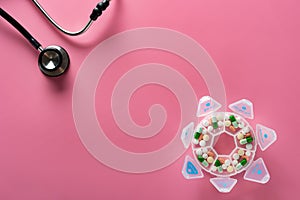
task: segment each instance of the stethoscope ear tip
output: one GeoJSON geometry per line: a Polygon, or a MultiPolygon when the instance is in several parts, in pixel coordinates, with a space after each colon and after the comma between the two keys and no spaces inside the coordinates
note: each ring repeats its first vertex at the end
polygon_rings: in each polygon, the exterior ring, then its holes
{"type": "Polygon", "coordinates": [[[53,45],[45,48],[41,51],[38,59],[38,63],[39,67],[43,74],[47,75],[45,76],[55,77],[59,76],[65,73],[69,67],[70,61],[69,56],[66,50],[59,46],[53,45]]]}

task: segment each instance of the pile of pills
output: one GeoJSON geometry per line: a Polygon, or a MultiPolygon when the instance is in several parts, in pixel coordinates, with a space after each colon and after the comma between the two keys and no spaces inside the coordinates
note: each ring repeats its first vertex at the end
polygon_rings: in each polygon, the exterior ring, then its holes
{"type": "Polygon", "coordinates": [[[234,168],[230,159],[226,158],[223,158],[221,157],[217,159],[214,164],[211,168],[212,171],[215,172],[217,171],[219,173],[223,173],[223,171],[225,171],[229,173],[232,173],[234,170],[234,168]]]}
{"type": "Polygon", "coordinates": [[[198,148],[200,149],[196,149],[195,153],[196,153],[198,161],[205,167],[207,168],[213,163],[215,159],[215,155],[216,155],[211,149],[209,150],[206,148],[198,148]]]}
{"type": "Polygon", "coordinates": [[[240,117],[232,115],[228,116],[229,115],[225,115],[225,119],[224,124],[226,128],[226,130],[232,132],[230,133],[235,133],[240,130],[244,128],[245,127],[245,123],[243,122],[242,121],[240,117]]]}
{"type": "Polygon", "coordinates": [[[201,126],[197,132],[195,132],[194,137],[192,141],[195,146],[200,145],[198,146],[203,147],[207,146],[211,138],[210,134],[208,134],[207,130],[204,128],[202,127],[201,126]]]}
{"type": "Polygon", "coordinates": [[[248,128],[250,127],[244,127],[243,129],[238,132],[236,136],[238,145],[242,147],[248,149],[246,150],[251,150],[253,149],[253,145],[254,139],[252,131],[248,128]]]}
{"type": "Polygon", "coordinates": [[[217,131],[222,128],[223,128],[224,124],[224,115],[221,113],[216,114],[218,115],[213,115],[208,118],[203,120],[202,122],[202,126],[204,126],[208,131],[213,133],[217,131]]]}
{"type": "Polygon", "coordinates": [[[241,170],[242,168],[248,164],[250,156],[252,155],[251,151],[248,150],[246,151],[242,149],[238,149],[232,156],[233,161],[232,162],[233,165],[237,171],[241,170]]]}

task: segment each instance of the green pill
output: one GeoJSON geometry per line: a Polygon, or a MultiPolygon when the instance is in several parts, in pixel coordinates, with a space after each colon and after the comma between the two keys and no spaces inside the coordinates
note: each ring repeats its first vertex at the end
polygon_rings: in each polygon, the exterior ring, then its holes
{"type": "Polygon", "coordinates": [[[202,133],[196,132],[194,135],[195,140],[196,139],[200,139],[199,138],[201,134],[202,133]]]}
{"type": "Polygon", "coordinates": [[[249,143],[251,143],[253,141],[253,137],[247,137],[247,138],[240,140],[240,144],[243,145],[249,143]]]}
{"type": "Polygon", "coordinates": [[[217,167],[221,166],[221,162],[218,160],[216,160],[215,165],[217,167]]]}
{"type": "Polygon", "coordinates": [[[236,121],[236,117],[235,119],[234,115],[230,115],[229,118],[230,121],[232,122],[236,121]]]}

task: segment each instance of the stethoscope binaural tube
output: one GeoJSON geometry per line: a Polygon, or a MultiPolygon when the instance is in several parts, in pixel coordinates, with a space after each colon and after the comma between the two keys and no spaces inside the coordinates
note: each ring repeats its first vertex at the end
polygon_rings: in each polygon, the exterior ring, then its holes
{"type": "Polygon", "coordinates": [[[29,41],[32,46],[40,52],[38,60],[38,65],[41,71],[46,75],[52,77],[60,76],[66,72],[69,66],[70,62],[69,56],[67,52],[64,48],[55,45],[44,48],[42,46],[26,29],[11,16],[1,8],[0,9],[0,15],[5,19],[15,28],[29,41]]]}

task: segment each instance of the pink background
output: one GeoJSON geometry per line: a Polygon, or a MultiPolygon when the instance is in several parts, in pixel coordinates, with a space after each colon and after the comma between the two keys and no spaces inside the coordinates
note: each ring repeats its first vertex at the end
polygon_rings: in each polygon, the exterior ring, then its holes
{"type": "MultiPolygon", "coordinates": [[[[277,199],[296,198],[299,173],[299,150],[296,149],[300,136],[294,127],[300,123],[298,115],[300,108],[297,100],[300,95],[296,76],[300,62],[300,3],[296,0],[209,0],[172,1],[166,0],[153,1],[114,0],[111,6],[86,34],[76,37],[69,37],[57,32],[37,10],[31,1],[1,0],[1,7],[18,19],[43,45],[58,44],[68,49],[71,59],[71,66],[67,75],[58,79],[50,79],[43,76],[37,66],[37,55],[32,48],[13,28],[1,19],[0,40],[1,48],[0,111],[0,199],[6,200],[14,199],[56,199],[60,200],[69,199],[177,199],[277,199]],[[114,34],[130,29],[149,26],[169,28],[186,34],[198,41],[211,55],[223,76],[227,94],[227,101],[231,103],[242,98],[249,98],[255,105],[255,118],[251,124],[261,123],[271,127],[277,131],[278,141],[265,152],[258,150],[256,158],[263,157],[271,174],[271,181],[265,185],[244,181],[241,175],[236,176],[239,182],[230,194],[219,194],[209,182],[209,175],[205,172],[206,178],[195,180],[185,180],[181,174],[184,155],[171,165],[159,171],[146,174],[127,174],[110,169],[97,161],[88,153],[81,143],[75,128],[72,115],[72,92],[74,80],[82,62],[91,50],[103,40],[114,34]]],[[[98,0],[75,1],[39,0],[45,8],[60,24],[69,29],[78,29],[86,22],[91,10],[96,4],[98,0]]],[[[169,103],[168,111],[175,114],[169,114],[168,124],[177,123],[179,110],[174,108],[179,104],[169,92],[164,92],[165,98],[161,99],[157,98],[163,93],[149,85],[150,94],[155,97],[152,103],[141,91],[134,96],[136,102],[145,102],[136,105],[142,108],[131,108],[138,123],[144,124],[149,120],[145,114],[145,107],[154,102],[169,103]],[[167,101],[169,97],[173,100],[167,101]]],[[[126,140],[124,134],[121,141],[114,135],[107,136],[120,147],[139,152],[153,150],[162,146],[174,136],[173,131],[166,131],[156,136],[162,139],[153,139],[153,145],[149,145],[150,141],[137,141],[136,149],[131,146],[133,141],[126,140]]],[[[191,83],[199,96],[207,94],[207,89],[201,78],[195,75],[187,69],[181,71],[191,83]]],[[[147,63],[155,52],[138,53],[137,57],[147,63]]],[[[156,62],[168,62],[170,55],[156,57],[156,62]]],[[[134,55],[130,55],[123,63],[134,63],[134,55]]],[[[113,66],[108,73],[117,72],[119,68],[113,66]]],[[[97,104],[97,111],[99,116],[101,105],[97,104]]],[[[101,94],[97,93],[96,99],[101,99],[101,94]]],[[[185,153],[192,155],[190,150],[185,153]]]]}

